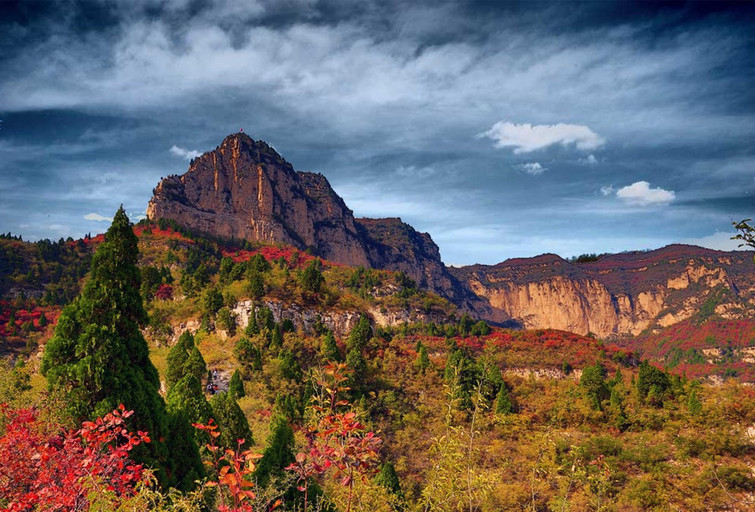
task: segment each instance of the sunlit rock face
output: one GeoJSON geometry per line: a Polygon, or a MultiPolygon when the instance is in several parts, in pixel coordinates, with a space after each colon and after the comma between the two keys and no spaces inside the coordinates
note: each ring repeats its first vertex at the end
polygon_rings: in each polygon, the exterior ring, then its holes
{"type": "Polygon", "coordinates": [[[715,314],[726,319],[747,318],[755,314],[755,269],[751,252],[720,252],[693,246],[672,245],[654,251],[634,252],[605,256],[594,262],[575,264],[552,254],[508,260],[493,266],[478,265],[451,269],[452,273],[494,308],[501,310],[528,328],[548,328],[561,329],[583,334],[590,332],[602,337],[635,335],[645,330],[665,327],[701,314],[715,314]]]}

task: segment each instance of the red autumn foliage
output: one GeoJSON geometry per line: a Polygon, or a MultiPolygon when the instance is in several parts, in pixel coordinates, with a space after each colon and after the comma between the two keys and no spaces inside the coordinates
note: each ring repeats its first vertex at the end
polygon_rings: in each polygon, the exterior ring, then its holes
{"type": "Polygon", "coordinates": [[[330,363],[322,371],[317,383],[325,393],[318,397],[320,404],[313,407],[319,418],[314,425],[305,427],[304,432],[307,442],[306,452],[297,453],[294,463],[290,464],[286,469],[295,473],[300,484],[298,489],[305,493],[305,512],[309,482],[312,477],[331,471],[340,484],[349,490],[347,512],[351,507],[353,483],[356,477],[364,479],[376,472],[379,461],[378,451],[383,441],[372,432],[367,432],[365,425],[359,422],[354,412],[340,412],[339,408],[350,405],[347,400],[339,400],[339,395],[350,389],[345,385],[349,371],[345,364],[336,364],[330,363]]]}
{"type": "Polygon", "coordinates": [[[134,232],[137,237],[142,237],[146,230],[151,236],[159,238],[179,240],[189,244],[194,244],[194,241],[175,231],[171,228],[161,229],[155,224],[151,224],[148,226],[141,226],[143,225],[134,226],[134,232]]]}
{"type": "MultiPolygon", "coordinates": [[[[15,310],[15,323],[16,333],[25,322],[31,321],[35,329],[40,329],[39,320],[43,312],[49,326],[54,327],[61,312],[61,308],[57,306],[47,306],[43,307],[35,305],[33,301],[27,304],[30,309],[21,309],[15,310]]],[[[8,323],[13,308],[10,302],[4,300],[0,302],[0,337],[6,337],[10,335],[8,323]]]]}
{"type": "MultiPolygon", "coordinates": [[[[217,508],[219,512],[252,512],[254,503],[257,496],[253,490],[255,485],[250,481],[255,469],[254,461],[263,456],[241,448],[245,441],[244,439],[237,439],[237,450],[226,449],[222,451],[215,441],[220,435],[218,427],[211,418],[206,425],[198,423],[192,424],[195,428],[206,432],[210,437],[210,441],[206,446],[213,459],[204,463],[214,468],[217,480],[206,482],[205,486],[219,488],[218,498],[220,502],[217,508]]],[[[280,506],[280,500],[267,505],[264,509],[270,511],[280,506]]]]}
{"type": "Polygon", "coordinates": [[[116,503],[132,494],[136,483],[140,482],[145,476],[141,465],[133,463],[129,458],[129,452],[140,443],[151,441],[145,432],[130,433],[125,427],[125,420],[134,413],[121,405],[110,413],[92,422],[84,422],[79,430],[63,430],[52,433],[40,422],[35,409],[12,409],[6,404],[0,404],[0,422],[4,427],[0,443],[0,495],[7,501],[0,511],[15,512],[31,510],[55,510],[78,511],[87,509],[89,492],[108,492],[116,503]]]}
{"type": "Polygon", "coordinates": [[[164,300],[168,300],[172,299],[173,295],[173,287],[168,284],[161,284],[158,288],[154,295],[156,299],[164,300]]]}

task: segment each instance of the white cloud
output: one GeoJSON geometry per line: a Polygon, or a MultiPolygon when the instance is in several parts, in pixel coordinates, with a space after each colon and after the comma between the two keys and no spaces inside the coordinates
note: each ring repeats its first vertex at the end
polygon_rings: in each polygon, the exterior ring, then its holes
{"type": "Polygon", "coordinates": [[[598,160],[592,153],[585,158],[581,158],[577,161],[580,163],[588,165],[594,165],[598,163],[598,160]]]}
{"type": "Polygon", "coordinates": [[[598,148],[604,144],[605,140],[586,126],[580,125],[560,123],[553,125],[534,125],[527,123],[521,124],[499,121],[492,126],[488,131],[479,134],[480,137],[487,137],[494,141],[494,146],[498,148],[513,147],[516,154],[531,152],[557,144],[565,146],[573,144],[580,150],[590,150],[598,148]]]}
{"type": "Polygon", "coordinates": [[[603,196],[607,196],[612,195],[615,191],[615,190],[612,185],[608,185],[610,186],[604,186],[600,188],[600,191],[603,196]]]}
{"type": "Polygon", "coordinates": [[[616,191],[616,196],[627,204],[634,206],[643,206],[666,205],[675,199],[675,192],[662,189],[663,188],[650,188],[650,184],[645,181],[639,181],[621,188],[616,191]]]}
{"type": "Polygon", "coordinates": [[[548,169],[544,167],[538,162],[531,162],[527,163],[521,165],[521,167],[527,174],[534,175],[540,175],[548,169]]]}
{"type": "Polygon", "coordinates": [[[170,149],[171,154],[185,159],[190,160],[197,157],[201,155],[202,153],[196,150],[190,150],[173,145],[170,149]]]}
{"type": "Polygon", "coordinates": [[[96,213],[90,213],[86,215],[85,214],[84,219],[92,221],[103,222],[111,222],[113,218],[109,217],[103,216],[96,213]]]}

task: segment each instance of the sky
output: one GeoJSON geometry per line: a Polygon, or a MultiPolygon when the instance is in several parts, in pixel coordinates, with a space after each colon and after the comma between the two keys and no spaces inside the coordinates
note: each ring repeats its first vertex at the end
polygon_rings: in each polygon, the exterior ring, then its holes
{"type": "Polygon", "coordinates": [[[446,264],[496,263],[507,259],[552,252],[562,256],[656,248],[672,243],[690,243],[726,250],[736,248],[731,222],[755,216],[755,41],[755,2],[554,2],[234,0],[4,1],[0,2],[0,229],[32,240],[102,233],[120,203],[138,221],[161,177],[186,172],[190,158],[216,147],[225,136],[241,129],[255,139],[265,140],[298,170],[321,172],[358,217],[398,217],[433,237],[446,264]]]}

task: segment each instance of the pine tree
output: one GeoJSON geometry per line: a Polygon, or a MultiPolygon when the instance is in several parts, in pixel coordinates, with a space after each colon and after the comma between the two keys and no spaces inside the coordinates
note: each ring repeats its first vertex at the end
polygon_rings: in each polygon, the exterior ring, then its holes
{"type": "Polygon", "coordinates": [[[697,392],[694,387],[689,394],[687,406],[688,406],[688,411],[693,415],[699,415],[702,409],[702,404],[697,396],[697,392]]]}
{"type": "Polygon", "coordinates": [[[286,467],[295,461],[293,451],[295,442],[293,430],[283,413],[276,408],[272,416],[270,426],[270,434],[267,440],[267,447],[263,453],[263,457],[260,460],[255,471],[254,476],[261,487],[266,486],[272,478],[279,478],[284,476],[286,467]]]}
{"type": "Polygon", "coordinates": [[[249,293],[253,299],[259,299],[264,296],[265,292],[265,288],[263,278],[260,272],[254,270],[249,277],[248,288],[249,293]]]}
{"type": "Polygon", "coordinates": [[[191,350],[185,363],[184,368],[184,375],[194,375],[200,383],[207,373],[207,368],[206,363],[197,346],[194,346],[191,350]]]}
{"type": "Polygon", "coordinates": [[[283,338],[281,329],[280,324],[276,323],[273,329],[270,343],[270,347],[274,349],[280,349],[283,345],[283,338]]]}
{"type": "Polygon", "coordinates": [[[355,349],[351,349],[347,354],[345,363],[351,371],[349,378],[349,386],[353,393],[358,393],[366,379],[367,368],[367,364],[365,359],[359,350],[355,349]]]}
{"type": "Polygon", "coordinates": [[[514,407],[509,395],[507,387],[505,383],[502,383],[500,387],[499,391],[496,397],[495,406],[495,412],[502,415],[509,414],[514,412],[514,407]]]}
{"type": "MultiPolygon", "coordinates": [[[[140,444],[132,453],[135,459],[155,468],[162,484],[167,485],[179,480],[187,467],[172,467],[169,458],[180,457],[182,453],[168,453],[168,448],[163,440],[171,437],[165,404],[159,394],[159,375],[149,358],[149,348],[139,328],[146,325],[147,319],[140,293],[140,274],[137,266],[138,242],[126,213],[121,206],[92,260],[90,276],[80,295],[62,312],[53,337],[47,345],[41,369],[52,389],[60,390],[65,394],[69,412],[75,420],[80,421],[104,415],[122,404],[134,413],[129,420],[129,427],[148,432],[153,442],[140,444]]],[[[185,448],[190,459],[198,452],[193,442],[185,448]]]]}
{"type": "Polygon", "coordinates": [[[235,450],[238,446],[237,440],[244,439],[243,447],[247,448],[253,445],[254,441],[246,417],[236,401],[228,392],[222,392],[213,396],[210,402],[212,409],[212,413],[216,423],[219,427],[220,436],[218,438],[218,444],[223,448],[235,450]]]}
{"type": "Polygon", "coordinates": [[[349,335],[347,343],[347,350],[351,351],[355,349],[361,352],[367,344],[373,333],[367,315],[362,314],[356,326],[352,330],[349,335]]]}
{"type": "Polygon", "coordinates": [[[312,293],[318,293],[324,283],[324,278],[320,270],[320,259],[315,259],[310,263],[300,275],[299,281],[301,286],[304,291],[312,293]]]}
{"type": "Polygon", "coordinates": [[[324,361],[336,362],[340,362],[342,358],[332,331],[328,330],[328,332],[323,336],[320,349],[320,353],[324,361]]]}
{"type": "Polygon", "coordinates": [[[283,378],[292,380],[298,382],[301,378],[302,372],[301,367],[293,353],[289,350],[284,350],[280,356],[279,367],[283,378]]]}
{"type": "Polygon", "coordinates": [[[240,373],[238,369],[236,369],[233,374],[230,380],[229,384],[229,388],[228,392],[236,399],[238,399],[245,396],[243,381],[240,373]]]}
{"type": "Polygon", "coordinates": [[[42,312],[38,321],[38,323],[39,327],[43,327],[47,326],[48,322],[44,312],[42,312]]]}
{"type": "Polygon", "coordinates": [[[426,347],[420,343],[418,354],[416,359],[415,364],[420,371],[424,374],[426,370],[431,364],[426,347]]]}
{"type": "Polygon", "coordinates": [[[404,496],[401,488],[399,479],[392,461],[386,461],[381,467],[379,472],[375,478],[375,482],[383,487],[391,493],[403,501],[404,496]]]}
{"type": "Polygon", "coordinates": [[[178,341],[169,351],[166,358],[166,366],[165,377],[166,387],[169,391],[185,374],[185,366],[189,356],[187,345],[189,338],[192,339],[191,344],[193,348],[193,336],[187,331],[181,335],[178,341]]]}
{"type": "Polygon", "coordinates": [[[193,375],[187,374],[178,381],[171,389],[168,393],[166,399],[166,405],[168,412],[175,413],[180,411],[184,412],[191,423],[206,423],[212,415],[212,410],[204,395],[200,381],[193,375]]]}

